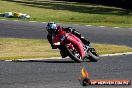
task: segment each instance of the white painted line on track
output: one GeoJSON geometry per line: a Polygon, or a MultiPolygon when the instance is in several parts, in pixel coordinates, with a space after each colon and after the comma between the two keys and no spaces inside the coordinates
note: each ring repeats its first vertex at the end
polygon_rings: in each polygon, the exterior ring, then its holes
{"type": "Polygon", "coordinates": [[[28,21],[31,22],[38,22],[36,21],[28,21]]]}
{"type": "Polygon", "coordinates": [[[88,27],[93,26],[91,25],[84,25],[88,27]]]}
{"type": "Polygon", "coordinates": [[[101,27],[106,27],[104,26],[98,26],[101,27]]]}
{"type": "Polygon", "coordinates": [[[43,23],[48,23],[46,22],[40,22],[43,23]]]}
{"type": "Polygon", "coordinates": [[[78,26],[80,24],[74,24],[72,25],[77,25],[78,26]]]}
{"type": "Polygon", "coordinates": [[[128,55],[132,54],[132,52],[127,52],[125,53],[121,53],[109,54],[100,55],[100,57],[111,56],[115,56],[124,55],[128,55]]]}
{"type": "Polygon", "coordinates": [[[4,60],[7,61],[32,61],[30,60],[39,61],[45,60],[56,59],[62,59],[62,57],[52,57],[50,58],[35,58],[23,59],[10,60],[4,60]]]}
{"type": "Polygon", "coordinates": [[[112,27],[115,28],[121,28],[119,27],[112,27]]]}
{"type": "MultiPolygon", "coordinates": [[[[10,61],[31,61],[31,60],[34,60],[34,61],[50,60],[50,59],[56,59],[57,60],[57,59],[62,59],[62,57],[51,57],[51,58],[30,58],[30,59],[16,59],[16,60],[4,60],[4,61],[7,61],[8,62],[9,61],[10,62],[10,61]]],[[[126,52],[126,53],[104,54],[104,55],[99,55],[100,57],[106,57],[106,56],[120,56],[120,55],[129,55],[132,54],[132,52],[126,52]]],[[[69,57],[64,58],[64,59],[69,58],[69,57]]],[[[3,60],[2,61],[3,61],[3,60]]]]}
{"type": "Polygon", "coordinates": [[[19,20],[15,20],[13,21],[17,21],[19,20]]]}
{"type": "Polygon", "coordinates": [[[13,60],[6,60],[4,60],[8,62],[9,61],[9,62],[13,60]]]}
{"type": "MultiPolygon", "coordinates": [[[[13,21],[20,21],[18,20],[10,20],[4,19],[0,19],[0,20],[13,21]]],[[[90,27],[94,25],[84,25],[88,27],[90,27]]],[[[96,27],[108,27],[106,26],[94,26],[96,27]]],[[[117,29],[122,27],[110,27],[112,28],[116,28],[117,29]]],[[[30,22],[38,22],[36,21],[27,21],[30,22]]],[[[48,23],[46,22],[40,22],[43,23],[48,23]]],[[[80,25],[78,24],[72,24],[75,25],[80,25]]],[[[125,28],[128,29],[132,29],[132,28],[125,28]]],[[[63,23],[59,23],[57,24],[61,24],[63,23]]]]}
{"type": "Polygon", "coordinates": [[[128,28],[128,29],[132,29],[132,28],[128,28]]]}

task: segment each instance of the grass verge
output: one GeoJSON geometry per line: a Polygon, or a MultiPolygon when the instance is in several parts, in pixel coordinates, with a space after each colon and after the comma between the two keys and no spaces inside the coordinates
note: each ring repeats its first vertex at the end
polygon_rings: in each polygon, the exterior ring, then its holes
{"type": "MultiPolygon", "coordinates": [[[[9,11],[14,12],[19,12],[26,13],[32,16],[31,17],[29,20],[38,21],[47,21],[45,22],[52,21],[64,23],[68,23],[85,24],[99,25],[110,26],[128,27],[132,27],[132,11],[129,11],[121,8],[111,7],[101,5],[97,5],[85,3],[69,2],[64,1],[48,0],[1,0],[0,3],[0,13],[9,11]]],[[[15,19],[13,18],[8,18],[13,20],[15,19]]],[[[0,19],[3,19],[1,16],[0,19]]],[[[15,18],[19,20],[21,19],[15,18]]]]}
{"type": "MultiPolygon", "coordinates": [[[[38,40],[26,39],[10,38],[0,38],[0,60],[10,60],[26,58],[41,58],[56,57],[60,56],[59,51],[60,50],[52,50],[47,40],[38,40]]],[[[124,46],[113,45],[101,44],[94,44],[93,42],[92,46],[93,45],[99,54],[117,53],[126,52],[132,52],[132,49],[128,48],[130,47],[124,46]]]]}

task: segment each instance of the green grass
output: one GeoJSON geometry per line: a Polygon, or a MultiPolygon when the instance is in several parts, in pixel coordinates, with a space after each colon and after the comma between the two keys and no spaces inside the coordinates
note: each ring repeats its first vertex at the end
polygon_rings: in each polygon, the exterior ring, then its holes
{"type": "MultiPolygon", "coordinates": [[[[31,17],[31,18],[27,20],[40,21],[47,21],[45,22],[52,21],[64,23],[68,23],[85,24],[99,25],[110,26],[129,27],[132,27],[132,11],[127,11],[123,9],[114,7],[110,7],[106,6],[98,5],[84,3],[70,2],[63,1],[47,0],[21,0],[17,1],[13,0],[1,0],[0,3],[0,13],[9,11],[16,12],[20,12],[29,14],[31,17]]],[[[10,18],[8,19],[13,19],[14,21],[14,18],[10,18]]],[[[0,19],[3,19],[1,16],[0,19]]]]}
{"type": "Polygon", "coordinates": [[[50,47],[50,46],[46,40],[36,40],[24,39],[8,38],[0,38],[0,59],[17,59],[21,58],[19,59],[24,58],[39,58],[44,57],[42,58],[57,56],[59,55],[58,50],[52,50],[50,47]]]}
{"type": "MultiPolygon", "coordinates": [[[[26,21],[31,21],[29,20],[38,21],[47,21],[45,22],[52,21],[64,23],[67,23],[86,24],[110,26],[128,27],[132,27],[132,11],[129,11],[129,12],[123,9],[114,7],[110,7],[106,6],[98,5],[84,3],[68,2],[64,1],[42,0],[0,0],[0,13],[11,11],[12,12],[20,12],[29,14],[32,17],[29,19],[23,20],[26,21]]],[[[35,58],[42,58],[51,57],[60,56],[59,51],[57,50],[52,50],[50,47],[50,46],[46,40],[35,40],[25,39],[5,38],[0,38],[0,58],[1,60],[6,59],[35,58]]],[[[117,53],[124,52],[128,52],[132,51],[129,47],[125,46],[114,45],[102,44],[91,44],[95,47],[99,54],[117,53]]],[[[4,18],[7,19],[12,20],[17,19],[21,20],[23,19],[15,18],[4,18]]],[[[0,19],[3,19],[3,17],[0,17],[0,19]]]]}
{"type": "MultiPolygon", "coordinates": [[[[59,51],[59,50],[54,49],[56,50],[51,49],[50,45],[47,40],[38,40],[26,39],[10,38],[0,38],[0,60],[5,60],[5,59],[7,60],[12,59],[12,60],[16,59],[27,58],[41,58],[56,57],[60,56],[59,51]]],[[[101,44],[92,44],[95,48],[99,54],[117,53],[126,52],[132,52],[132,49],[128,48],[130,47],[124,46],[115,45],[101,44]]]]}

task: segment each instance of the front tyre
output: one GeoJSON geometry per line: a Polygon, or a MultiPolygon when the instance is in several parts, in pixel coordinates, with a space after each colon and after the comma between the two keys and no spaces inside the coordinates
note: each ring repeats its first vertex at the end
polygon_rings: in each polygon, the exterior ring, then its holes
{"type": "Polygon", "coordinates": [[[69,46],[66,45],[66,49],[70,58],[76,62],[79,63],[81,63],[82,59],[80,53],[79,52],[79,48],[78,50],[77,46],[74,45],[70,43],[69,45],[71,45],[69,46]],[[71,48],[70,46],[72,45],[74,47],[71,48]]]}

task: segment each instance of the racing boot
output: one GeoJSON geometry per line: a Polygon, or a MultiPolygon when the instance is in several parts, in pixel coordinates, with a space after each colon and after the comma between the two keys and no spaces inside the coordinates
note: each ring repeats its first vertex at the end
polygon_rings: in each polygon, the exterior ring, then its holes
{"type": "Polygon", "coordinates": [[[62,51],[60,51],[61,57],[64,58],[68,56],[62,51]]]}
{"type": "Polygon", "coordinates": [[[80,40],[85,44],[89,46],[90,42],[85,39],[81,34],[80,36],[80,40]]]}
{"type": "Polygon", "coordinates": [[[80,40],[85,44],[89,46],[90,42],[83,38],[83,39],[80,40]]]}

